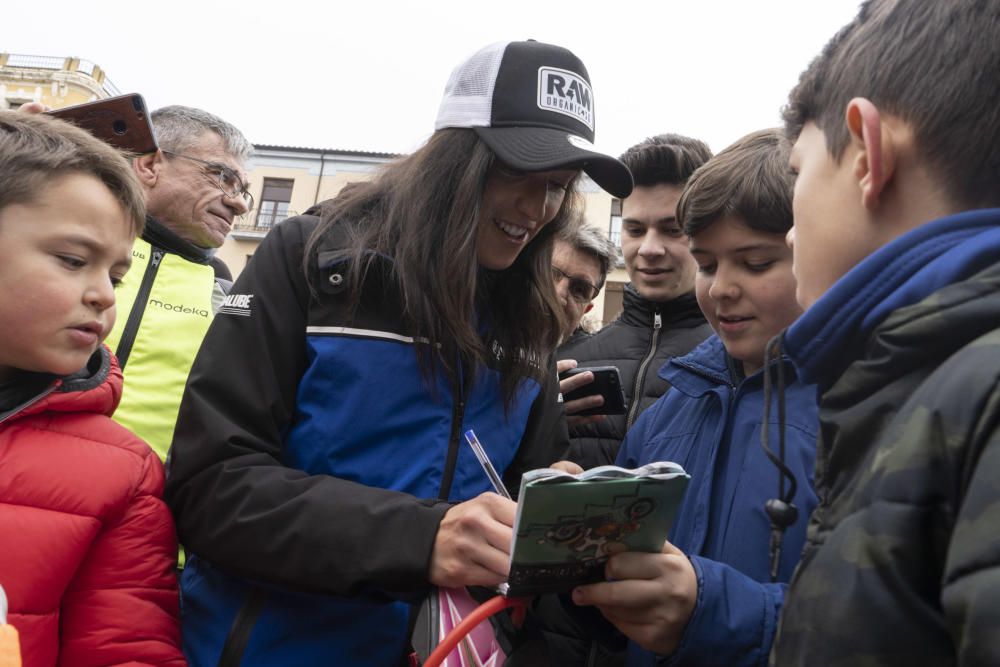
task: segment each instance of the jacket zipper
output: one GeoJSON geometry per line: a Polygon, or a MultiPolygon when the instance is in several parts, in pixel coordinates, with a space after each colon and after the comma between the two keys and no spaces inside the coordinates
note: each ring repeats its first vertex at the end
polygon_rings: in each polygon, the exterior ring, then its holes
{"type": "MultiPolygon", "coordinates": [[[[457,399],[453,405],[451,430],[449,438],[449,446],[438,499],[444,501],[448,501],[457,463],[461,425],[464,419],[465,402],[464,400],[469,388],[463,378],[467,375],[461,362],[459,366],[460,378],[455,384],[453,391],[457,399]]],[[[410,606],[407,631],[407,649],[405,658],[410,661],[418,658],[412,643],[412,639],[419,618],[420,604],[410,606]]],[[[437,638],[436,629],[438,625],[438,609],[436,599],[436,593],[431,593],[426,599],[430,600],[427,619],[429,635],[433,639],[437,638]]]]}
{"type": "Polygon", "coordinates": [[[157,273],[165,251],[156,247],[152,247],[150,263],[147,265],[138,291],[115,353],[121,369],[123,373],[137,334],[157,273]]]}
{"type": "Polygon", "coordinates": [[[264,589],[254,585],[249,592],[237,613],[224,643],[217,667],[239,667],[253,630],[264,608],[266,600],[266,594],[264,589]]]}
{"type": "Polygon", "coordinates": [[[60,387],[62,383],[61,381],[56,381],[46,389],[19,406],[15,407],[5,415],[0,416],[0,424],[17,415],[29,408],[33,405],[46,397],[60,387]]]}
{"type": "Polygon", "coordinates": [[[460,364],[459,369],[461,376],[456,388],[457,395],[452,414],[452,422],[448,453],[439,494],[439,500],[448,500],[455,472],[460,442],[460,433],[464,415],[465,403],[464,399],[468,389],[465,378],[470,374],[464,373],[464,367],[460,364]]]}
{"type": "Polygon", "coordinates": [[[629,408],[626,424],[626,432],[632,427],[638,415],[641,396],[641,391],[645,383],[645,376],[646,370],[655,353],[662,324],[661,313],[657,310],[654,314],[653,332],[650,347],[648,352],[641,363],[636,374],[632,398],[632,403],[629,408]]]}

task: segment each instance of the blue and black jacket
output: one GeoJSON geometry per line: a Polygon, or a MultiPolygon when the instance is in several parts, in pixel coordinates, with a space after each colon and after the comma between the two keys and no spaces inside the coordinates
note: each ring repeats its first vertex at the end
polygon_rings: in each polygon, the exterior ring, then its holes
{"type": "Polygon", "coordinates": [[[450,505],[492,489],[470,448],[461,444],[461,434],[474,427],[495,466],[515,490],[523,470],[546,466],[563,456],[567,444],[554,367],[545,386],[524,379],[512,404],[505,412],[498,372],[484,365],[464,371],[461,386],[452,386],[443,375],[422,377],[413,336],[404,329],[400,300],[386,264],[368,273],[357,309],[347,307],[348,275],[336,258],[347,237],[335,227],[309,262],[310,282],[303,267],[304,248],[319,219],[309,215],[284,221],[269,234],[233,287],[230,298],[213,323],[190,375],[174,439],[166,495],[177,520],[179,536],[190,556],[182,578],[182,609],[185,652],[190,664],[295,665],[339,664],[398,665],[406,652],[409,607],[427,591],[430,558],[439,523],[450,505]]]}
{"type": "MultiPolygon", "coordinates": [[[[698,579],[698,600],[675,654],[658,659],[634,644],[629,645],[627,665],[724,665],[730,667],[766,664],[788,582],[798,562],[805,541],[808,519],[818,500],[812,484],[818,423],[815,386],[802,383],[790,361],[782,360],[789,383],[784,392],[786,451],[784,461],[799,481],[794,501],[799,511],[797,521],[785,531],[778,571],[778,583],[770,583],[769,558],[770,521],[763,508],[768,500],[778,496],[778,469],[768,460],[761,446],[761,420],[765,398],[762,370],[745,378],[716,335],[685,356],[671,360],[659,373],[673,387],[639,418],[627,435],[616,463],[631,468],[662,459],[680,463],[691,476],[684,500],[667,539],[689,556],[698,579]]],[[[778,433],[778,410],[771,409],[772,433],[778,433]]]]}

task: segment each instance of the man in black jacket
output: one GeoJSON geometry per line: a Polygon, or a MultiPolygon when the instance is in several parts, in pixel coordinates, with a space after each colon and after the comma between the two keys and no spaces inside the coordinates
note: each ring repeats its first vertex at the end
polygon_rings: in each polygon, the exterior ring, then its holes
{"type": "MultiPolygon", "coordinates": [[[[694,171],[711,157],[710,149],[703,142],[671,133],[650,138],[628,149],[620,158],[632,171],[635,184],[632,194],[622,201],[622,253],[630,281],[624,289],[624,310],[618,318],[593,336],[569,342],[558,350],[561,371],[576,365],[583,366],[613,365],[619,368],[628,406],[626,414],[602,417],[573,417],[577,412],[602,404],[602,399],[597,395],[566,403],[571,440],[569,459],[586,468],[613,463],[624,435],[637,417],[667,390],[668,384],[657,373],[671,357],[686,354],[713,333],[699,309],[693,291],[697,265],[688,250],[688,240],[675,219],[675,208],[685,183],[694,171]]],[[[593,374],[583,373],[560,383],[563,393],[592,381],[593,374]]]]}

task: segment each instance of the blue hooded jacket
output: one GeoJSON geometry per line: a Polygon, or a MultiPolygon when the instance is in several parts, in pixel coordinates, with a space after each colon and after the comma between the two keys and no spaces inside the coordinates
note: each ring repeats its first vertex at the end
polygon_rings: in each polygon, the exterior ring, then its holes
{"type": "MultiPolygon", "coordinates": [[[[686,495],[669,535],[670,542],[689,555],[698,579],[698,601],[678,648],[672,656],[659,658],[630,642],[628,650],[628,665],[763,665],[767,662],[787,584],[802,552],[808,519],[818,501],[812,485],[818,420],[815,386],[801,384],[790,361],[783,359],[785,365],[786,447],[785,462],[799,482],[794,500],[799,512],[796,522],[785,531],[778,574],[779,583],[770,583],[769,562],[770,522],[764,508],[765,502],[778,496],[778,472],[761,447],[761,417],[764,412],[763,371],[742,379],[738,363],[728,356],[720,339],[714,335],[685,357],[672,359],[659,372],[673,387],[642,415],[625,439],[616,464],[631,468],[662,459],[677,462],[692,476],[686,495]]],[[[771,432],[778,433],[777,396],[772,399],[771,432]]]]}

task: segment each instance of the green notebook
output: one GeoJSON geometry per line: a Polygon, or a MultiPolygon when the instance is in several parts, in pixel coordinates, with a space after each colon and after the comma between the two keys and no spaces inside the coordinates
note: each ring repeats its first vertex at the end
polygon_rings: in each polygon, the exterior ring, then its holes
{"type": "Polygon", "coordinates": [[[531,470],[522,476],[515,525],[509,580],[500,590],[509,596],[527,596],[544,593],[569,591],[577,585],[604,580],[604,564],[611,555],[623,551],[660,552],[683,496],[689,477],[677,463],[656,462],[631,470],[613,466],[601,466],[575,475],[552,469],[531,470]]]}

